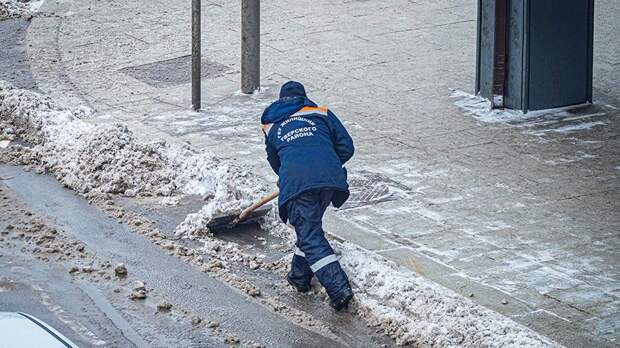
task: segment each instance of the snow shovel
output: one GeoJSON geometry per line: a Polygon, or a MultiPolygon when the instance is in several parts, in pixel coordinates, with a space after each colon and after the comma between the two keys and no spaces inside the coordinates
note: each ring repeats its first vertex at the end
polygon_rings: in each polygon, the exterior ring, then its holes
{"type": "Polygon", "coordinates": [[[270,210],[272,206],[266,206],[264,205],[277,197],[279,193],[277,190],[271,193],[261,198],[261,199],[245,209],[238,215],[234,214],[227,214],[223,213],[220,215],[214,216],[206,226],[212,231],[224,229],[230,229],[240,224],[245,224],[253,222],[266,215],[270,210]]]}

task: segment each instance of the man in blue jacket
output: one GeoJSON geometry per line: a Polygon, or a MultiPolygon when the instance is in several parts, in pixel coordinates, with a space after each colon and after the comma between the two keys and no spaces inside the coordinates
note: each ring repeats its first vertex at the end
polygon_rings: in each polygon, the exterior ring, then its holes
{"type": "Polygon", "coordinates": [[[347,307],[353,295],[346,273],[342,269],[334,252],[324,235],[322,227],[322,218],[327,207],[331,204],[338,208],[349,198],[346,170],[343,166],[353,155],[354,149],[352,139],[338,118],[329,110],[318,106],[308,98],[303,85],[298,82],[290,81],[281,86],[280,99],[271,104],[263,113],[261,120],[266,139],[267,158],[272,168],[279,177],[279,215],[284,222],[289,221],[295,227],[297,241],[290,271],[287,276],[287,281],[300,292],[309,292],[311,279],[315,275],[326,290],[332,307],[339,311],[347,307]]]}

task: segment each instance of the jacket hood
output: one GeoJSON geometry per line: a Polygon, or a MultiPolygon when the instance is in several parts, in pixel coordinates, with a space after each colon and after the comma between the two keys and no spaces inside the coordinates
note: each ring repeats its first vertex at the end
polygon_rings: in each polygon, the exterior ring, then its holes
{"type": "Polygon", "coordinates": [[[300,82],[294,81],[289,81],[282,85],[279,96],[280,99],[288,97],[303,97],[307,98],[306,92],[304,86],[300,82]]]}
{"type": "Polygon", "coordinates": [[[276,101],[266,108],[261,118],[261,124],[268,124],[277,122],[295,113],[305,106],[316,107],[317,105],[309,99],[307,97],[304,86],[300,83],[295,81],[289,81],[283,85],[280,91],[280,99],[276,101]]]}

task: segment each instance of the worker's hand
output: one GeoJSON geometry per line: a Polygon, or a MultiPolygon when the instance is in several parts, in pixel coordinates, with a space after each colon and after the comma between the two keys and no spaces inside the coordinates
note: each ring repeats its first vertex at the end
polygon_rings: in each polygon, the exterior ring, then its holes
{"type": "Polygon", "coordinates": [[[269,125],[267,125],[263,124],[262,126],[261,124],[261,130],[266,137],[267,135],[267,130],[269,129],[269,125]]]}

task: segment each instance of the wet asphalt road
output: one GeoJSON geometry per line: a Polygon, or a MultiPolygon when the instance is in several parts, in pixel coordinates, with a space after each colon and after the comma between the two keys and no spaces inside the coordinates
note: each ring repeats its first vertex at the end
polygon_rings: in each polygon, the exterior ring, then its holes
{"type": "Polygon", "coordinates": [[[103,213],[69,191],[64,189],[52,178],[25,172],[18,168],[4,168],[0,172],[0,176],[12,178],[5,181],[6,185],[28,203],[37,213],[53,217],[59,227],[84,243],[99,254],[110,259],[125,263],[130,270],[152,287],[186,308],[191,308],[206,317],[219,321],[222,328],[235,333],[241,338],[247,340],[256,340],[267,346],[313,346],[317,347],[338,346],[337,342],[295,325],[271,312],[248,297],[200,272],[173,256],[168,255],[149,241],[108,217],[103,213]]]}
{"type": "Polygon", "coordinates": [[[73,263],[67,262],[44,262],[38,255],[21,248],[23,238],[17,237],[21,228],[35,226],[26,222],[32,219],[39,221],[37,214],[28,217],[29,210],[5,184],[6,176],[0,175],[0,290],[0,311],[19,312],[26,312],[50,324],[81,347],[173,347],[177,346],[190,347],[212,347],[225,346],[222,337],[203,327],[193,327],[186,318],[180,318],[178,314],[160,315],[155,309],[158,300],[157,296],[138,302],[132,301],[128,297],[130,287],[134,278],[124,281],[103,281],[73,276],[67,271],[73,263]],[[8,229],[9,224],[17,227],[8,229]]]}
{"type": "MultiPolygon", "coordinates": [[[[24,171],[19,167],[0,166],[0,177],[9,178],[3,182],[32,208],[34,212],[52,218],[60,229],[84,243],[98,255],[114,261],[125,263],[132,274],[141,279],[168,299],[173,299],[180,307],[189,308],[203,317],[218,321],[223,329],[246,341],[255,341],[264,346],[297,347],[379,346],[389,341],[384,337],[373,335],[363,322],[348,315],[339,315],[326,308],[324,302],[301,299],[288,302],[327,323],[335,334],[326,336],[297,325],[285,317],[275,313],[250,297],[212,278],[174,256],[169,255],[150,241],[109,217],[101,211],[59,184],[52,177],[39,175],[24,171]]],[[[111,324],[109,339],[126,340],[119,329],[111,324]]],[[[255,275],[251,282],[266,276],[262,283],[278,281],[272,275],[255,275]]],[[[36,280],[25,278],[22,282],[22,286],[31,286],[36,280]]],[[[19,303],[13,301],[12,309],[18,309],[19,303]]],[[[28,265],[28,261],[21,260],[22,265],[28,265]]]]}
{"type": "Polygon", "coordinates": [[[25,40],[29,22],[21,18],[17,19],[12,19],[0,20],[0,79],[12,83],[15,87],[38,91],[37,85],[31,73],[27,57],[25,40]]]}
{"type": "Polygon", "coordinates": [[[129,347],[134,346],[147,346],[145,341],[140,338],[133,342],[124,336],[123,331],[134,332],[126,321],[114,323],[95,305],[90,297],[79,286],[67,286],[72,283],[64,268],[40,264],[33,268],[38,261],[30,257],[15,254],[11,255],[2,256],[2,267],[0,267],[0,311],[19,312],[28,313],[44,321],[68,337],[80,347],[87,347],[97,343],[105,342],[105,346],[129,347]],[[87,330],[83,323],[89,323],[87,330]]]}

